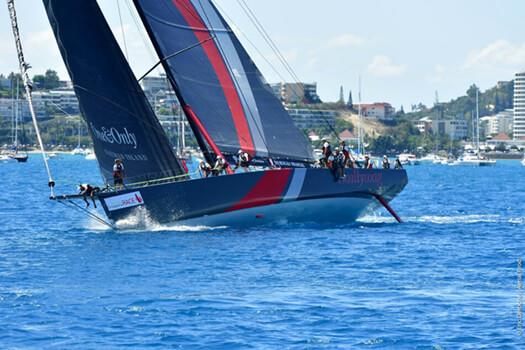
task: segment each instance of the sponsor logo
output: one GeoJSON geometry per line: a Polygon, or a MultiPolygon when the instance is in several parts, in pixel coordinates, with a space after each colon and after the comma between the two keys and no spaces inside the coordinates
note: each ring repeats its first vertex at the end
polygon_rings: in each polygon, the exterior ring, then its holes
{"type": "Polygon", "coordinates": [[[382,181],[382,172],[378,172],[370,171],[371,172],[363,171],[358,171],[354,170],[353,172],[347,173],[345,177],[339,180],[338,183],[343,184],[367,185],[381,185],[382,181]]]}
{"type": "Polygon", "coordinates": [[[138,144],[136,135],[128,130],[126,127],[120,130],[114,127],[109,127],[103,126],[99,129],[94,126],[92,122],[90,124],[91,129],[95,138],[103,142],[113,144],[124,145],[128,145],[133,146],[133,149],[137,149],[138,144]]]}
{"type": "Polygon", "coordinates": [[[136,191],[138,192],[134,192],[116,196],[107,198],[104,200],[107,207],[109,211],[112,211],[132,207],[143,205],[144,201],[142,197],[140,192],[136,191]]]}

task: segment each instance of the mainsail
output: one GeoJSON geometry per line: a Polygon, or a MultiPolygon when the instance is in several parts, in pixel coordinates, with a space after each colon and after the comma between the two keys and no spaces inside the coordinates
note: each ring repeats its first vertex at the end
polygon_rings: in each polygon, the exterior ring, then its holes
{"type": "Polygon", "coordinates": [[[48,17],[80,103],[80,108],[94,142],[94,148],[101,170],[102,175],[107,182],[111,179],[114,159],[121,158],[124,163],[127,182],[134,182],[180,175],[184,173],[170,146],[169,141],[138,83],[95,0],[74,1],[70,0],[43,0],[48,17]]]}
{"type": "MultiPolygon", "coordinates": [[[[272,91],[234,33],[210,0],[134,0],[136,7],[160,57],[170,80],[185,107],[190,107],[194,115],[188,118],[191,123],[195,123],[192,117],[196,117],[207,133],[222,153],[233,156],[240,148],[249,153],[257,160],[273,159],[277,163],[293,165],[311,163],[313,159],[310,146],[305,137],[295,126],[279,100],[274,96],[272,91]]],[[[200,128],[193,126],[194,131],[200,128]]]]}

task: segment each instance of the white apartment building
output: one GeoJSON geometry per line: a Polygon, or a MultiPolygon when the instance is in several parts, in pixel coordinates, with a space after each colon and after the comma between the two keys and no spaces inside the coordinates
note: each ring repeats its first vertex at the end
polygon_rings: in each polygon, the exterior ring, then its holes
{"type": "Polygon", "coordinates": [[[395,113],[395,109],[393,108],[391,104],[384,102],[378,102],[370,104],[361,104],[361,110],[362,116],[375,119],[384,120],[392,120],[395,113]]]}
{"type": "Polygon", "coordinates": [[[39,91],[33,92],[33,103],[38,117],[42,117],[47,116],[47,110],[56,110],[60,114],[68,114],[75,115],[79,114],[79,103],[74,91],[75,90],[65,89],[63,90],[39,91]]]}
{"type": "Polygon", "coordinates": [[[440,135],[448,135],[451,140],[457,140],[466,139],[468,136],[468,124],[466,120],[452,119],[454,120],[436,120],[432,121],[432,133],[440,135]]]}
{"type": "MultiPolygon", "coordinates": [[[[4,121],[7,120],[13,119],[15,112],[16,107],[15,103],[12,99],[8,98],[0,98],[0,116],[4,121]]],[[[18,109],[19,107],[18,114],[20,119],[26,121],[31,118],[27,101],[21,99],[18,103],[18,109]]]]}
{"type": "Polygon", "coordinates": [[[512,109],[508,109],[493,116],[488,116],[480,118],[480,120],[484,128],[486,138],[502,133],[507,134],[511,134],[513,130],[513,122],[514,114],[512,109]]]}
{"type": "Polygon", "coordinates": [[[286,109],[297,127],[301,129],[311,129],[327,127],[329,125],[333,125],[335,121],[336,115],[336,111],[326,110],[321,110],[299,109],[286,109]]]}
{"type": "Polygon", "coordinates": [[[525,72],[521,72],[516,74],[514,84],[514,117],[513,134],[514,140],[525,140],[525,72]]]}

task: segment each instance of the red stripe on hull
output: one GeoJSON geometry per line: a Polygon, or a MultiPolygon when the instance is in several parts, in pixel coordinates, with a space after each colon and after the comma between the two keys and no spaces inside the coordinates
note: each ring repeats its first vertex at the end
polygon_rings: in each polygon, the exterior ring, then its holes
{"type": "Polygon", "coordinates": [[[283,169],[285,170],[266,171],[262,177],[246,196],[235,205],[226,211],[233,211],[261,206],[274,204],[280,202],[288,184],[291,175],[293,171],[292,169],[283,169]]]}
{"type": "MultiPolygon", "coordinates": [[[[249,127],[247,121],[239,96],[227,67],[214,41],[207,41],[202,46],[209,60],[213,67],[226,98],[235,126],[239,140],[240,147],[253,156],[255,154],[255,150],[249,127]]],[[[190,0],[172,0],[174,4],[178,9],[190,27],[207,29],[207,27],[194,7],[190,0]]],[[[194,30],[195,35],[199,41],[203,41],[208,40],[211,34],[208,30],[204,31],[194,30]]]]}

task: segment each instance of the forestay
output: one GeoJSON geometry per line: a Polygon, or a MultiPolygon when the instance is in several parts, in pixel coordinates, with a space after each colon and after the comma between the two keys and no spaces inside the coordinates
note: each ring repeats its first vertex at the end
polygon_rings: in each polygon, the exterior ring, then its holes
{"type": "Polygon", "coordinates": [[[224,155],[233,155],[241,148],[259,160],[271,158],[278,163],[299,166],[313,161],[310,145],[303,134],[295,126],[279,100],[275,97],[271,89],[229,26],[213,4],[208,0],[134,0],[137,9],[164,65],[166,71],[180,98],[183,105],[189,105],[213,141],[224,155]]]}
{"type": "Polygon", "coordinates": [[[169,141],[128,64],[95,0],[74,1],[70,0],[43,0],[55,36],[79,100],[81,112],[88,125],[88,129],[93,139],[95,151],[102,175],[107,182],[111,179],[114,159],[119,157],[123,160],[127,182],[134,182],[180,175],[184,173],[170,146],[169,141]]]}

